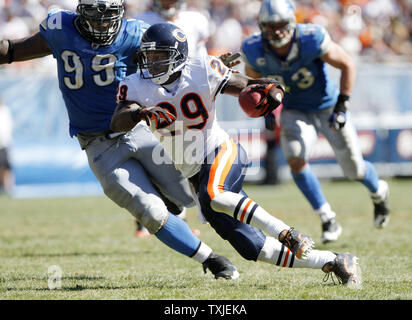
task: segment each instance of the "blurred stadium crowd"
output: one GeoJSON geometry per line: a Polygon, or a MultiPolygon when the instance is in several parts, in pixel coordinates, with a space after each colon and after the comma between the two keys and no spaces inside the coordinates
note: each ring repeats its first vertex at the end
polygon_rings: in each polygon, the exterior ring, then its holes
{"type": "MultiPolygon", "coordinates": [[[[344,47],[353,57],[360,56],[376,61],[412,61],[412,0],[295,0],[296,14],[298,22],[319,24],[325,26],[334,40],[344,47]]],[[[187,9],[201,11],[208,17],[210,22],[211,36],[207,45],[210,54],[218,54],[227,50],[238,51],[244,38],[254,32],[258,31],[256,20],[261,0],[187,0],[187,9]]],[[[27,36],[38,30],[38,25],[46,16],[49,10],[56,7],[76,11],[77,0],[0,0],[0,39],[13,39],[27,36]]],[[[151,0],[138,1],[132,0],[125,0],[126,8],[125,17],[132,18],[143,11],[150,10],[151,0]]],[[[26,68],[34,63],[23,63],[26,68]]]]}

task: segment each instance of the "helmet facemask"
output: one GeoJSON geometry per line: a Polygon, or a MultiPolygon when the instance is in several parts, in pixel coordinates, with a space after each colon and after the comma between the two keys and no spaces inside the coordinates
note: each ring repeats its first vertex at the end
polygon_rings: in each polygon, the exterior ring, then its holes
{"type": "Polygon", "coordinates": [[[117,4],[116,4],[111,1],[98,1],[93,4],[85,4],[80,1],[77,7],[77,12],[79,16],[79,27],[82,34],[87,40],[95,44],[104,45],[109,45],[113,42],[119,31],[121,26],[121,21],[124,12],[124,8],[121,1],[117,4]]]}
{"type": "Polygon", "coordinates": [[[154,43],[142,43],[138,53],[138,61],[141,77],[144,79],[151,79],[156,84],[160,85],[167,82],[173,74],[181,70],[186,65],[186,57],[179,52],[177,48],[167,47],[156,47],[154,43]]]}

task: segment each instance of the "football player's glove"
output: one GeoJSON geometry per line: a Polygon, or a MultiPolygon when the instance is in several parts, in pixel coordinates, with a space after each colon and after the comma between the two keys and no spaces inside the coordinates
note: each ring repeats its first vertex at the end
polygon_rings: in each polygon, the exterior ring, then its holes
{"type": "Polygon", "coordinates": [[[168,111],[160,107],[151,107],[145,108],[139,107],[139,108],[133,111],[132,111],[131,115],[133,120],[137,122],[141,120],[145,120],[147,125],[150,126],[150,122],[152,119],[156,119],[156,123],[159,123],[161,118],[165,119],[169,125],[171,123],[175,120],[175,116],[168,111]]]}
{"type": "Polygon", "coordinates": [[[274,80],[273,80],[266,84],[261,84],[254,87],[254,90],[257,91],[261,90],[263,92],[262,96],[266,97],[262,101],[259,106],[256,107],[256,109],[260,109],[264,110],[264,114],[262,114],[266,117],[282,103],[282,100],[285,93],[285,89],[284,88],[281,84],[274,80]],[[282,91],[282,95],[280,98],[277,94],[274,98],[271,93],[271,88],[274,86],[282,91]]]}
{"type": "Polygon", "coordinates": [[[237,59],[241,57],[241,53],[238,52],[233,54],[230,51],[219,56],[219,58],[228,68],[232,68],[237,65],[241,63],[241,61],[237,59]]]}
{"type": "Polygon", "coordinates": [[[338,96],[338,100],[334,108],[333,112],[329,118],[329,125],[332,129],[336,130],[340,130],[341,129],[345,126],[346,120],[346,113],[349,106],[349,101],[350,97],[347,95],[341,94],[338,96]]]}

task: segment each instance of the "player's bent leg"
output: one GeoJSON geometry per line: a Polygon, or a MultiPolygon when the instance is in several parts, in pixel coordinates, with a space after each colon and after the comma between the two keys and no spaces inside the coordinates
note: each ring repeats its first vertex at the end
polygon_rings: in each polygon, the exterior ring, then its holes
{"type": "Polygon", "coordinates": [[[360,181],[369,191],[374,207],[374,224],[377,228],[381,228],[387,225],[390,219],[390,213],[388,201],[389,195],[389,189],[387,183],[380,179],[373,164],[363,159],[358,142],[355,128],[349,122],[343,129],[336,134],[330,137],[327,137],[334,149],[340,165],[342,168],[345,176],[350,179],[360,181]]]}
{"type": "Polygon", "coordinates": [[[310,165],[300,158],[293,158],[288,160],[288,162],[292,172],[292,176],[295,183],[310,203],[316,214],[318,214],[322,223],[322,235],[321,239],[323,243],[337,240],[342,231],[340,224],[336,221],[336,213],[332,210],[323,193],[319,180],[311,169],[310,165]]]}
{"type": "Polygon", "coordinates": [[[327,202],[322,190],[319,180],[316,176],[312,170],[310,166],[304,159],[300,158],[291,158],[287,160],[291,170],[292,176],[295,183],[304,195],[311,205],[314,210],[318,210],[323,205],[327,202]]]}
{"type": "Polygon", "coordinates": [[[106,195],[119,206],[126,209],[152,234],[158,231],[166,219],[168,211],[166,206],[152,185],[141,165],[135,159],[129,159],[111,172],[100,179],[101,184],[106,195]]]}
{"type": "Polygon", "coordinates": [[[290,227],[280,220],[271,215],[251,199],[241,192],[241,187],[244,177],[244,169],[247,164],[247,159],[245,150],[239,144],[235,144],[233,139],[222,144],[208,159],[211,163],[203,165],[199,175],[200,182],[198,185],[199,199],[202,204],[202,209],[209,206],[213,211],[224,213],[242,223],[256,227],[277,238],[281,237],[286,246],[291,246],[290,248],[299,259],[304,259],[314,244],[311,239],[303,234],[296,231],[289,233],[290,227]]]}
{"type": "Polygon", "coordinates": [[[136,151],[132,156],[139,161],[147,173],[151,181],[159,189],[162,194],[172,202],[181,208],[185,207],[189,208],[195,205],[187,179],[183,176],[181,172],[177,170],[169,156],[165,152],[163,147],[147,127],[133,129],[130,134],[136,151]]]}
{"type": "Polygon", "coordinates": [[[219,235],[223,239],[228,241],[243,258],[247,260],[256,261],[262,247],[265,241],[266,236],[256,227],[243,223],[224,213],[214,211],[210,206],[210,201],[209,203],[201,201],[203,215],[211,226],[219,235]]]}
{"type": "Polygon", "coordinates": [[[158,239],[171,248],[178,252],[194,259],[202,264],[209,260],[208,268],[217,278],[236,279],[239,275],[237,270],[227,258],[219,256],[221,258],[216,259],[217,255],[205,244],[195,237],[186,223],[181,219],[169,213],[166,206],[149,180],[145,172],[139,163],[135,159],[130,159],[108,174],[102,180],[102,185],[106,195],[121,207],[125,208],[134,215],[151,234],[155,234],[158,239]]]}
{"type": "MultiPolygon", "coordinates": [[[[160,189],[160,188],[155,185],[154,186],[155,188],[161,197],[163,201],[166,205],[169,211],[178,217],[186,222],[187,222],[187,211],[186,207],[183,207],[176,204],[165,196],[160,189]]],[[[192,232],[197,236],[201,235],[200,234],[200,230],[196,228],[192,228],[192,232]]]]}
{"type": "Polygon", "coordinates": [[[293,110],[287,110],[282,117],[281,146],[290,168],[292,177],[298,188],[311,205],[315,213],[320,217],[322,232],[321,241],[324,243],[337,240],[342,231],[340,224],[336,220],[336,214],[332,210],[323,193],[319,180],[314,173],[306,160],[309,156],[310,150],[317,138],[317,134],[314,122],[314,115],[309,116],[308,114],[293,110]]]}

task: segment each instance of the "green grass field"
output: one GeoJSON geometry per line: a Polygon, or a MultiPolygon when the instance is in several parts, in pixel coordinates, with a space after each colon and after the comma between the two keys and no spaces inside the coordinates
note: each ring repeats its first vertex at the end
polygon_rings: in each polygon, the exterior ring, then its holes
{"type": "Polygon", "coordinates": [[[194,208],[189,210],[189,224],[201,230],[200,238],[220,253],[225,255],[235,263],[240,273],[240,279],[233,281],[216,281],[210,273],[204,274],[200,264],[169,249],[154,237],[139,239],[134,236],[134,221],[129,213],[119,208],[105,197],[28,200],[19,200],[0,198],[0,299],[177,299],[212,300],[226,299],[243,300],[257,299],[278,300],[333,300],[337,299],[366,300],[397,299],[412,300],[412,180],[390,180],[392,217],[389,226],[382,230],[374,229],[372,221],[372,205],[365,188],[358,183],[340,182],[323,182],[324,191],[336,212],[343,227],[343,233],[338,242],[326,245],[320,243],[320,219],[311,212],[307,202],[292,183],[286,183],[280,186],[245,186],[246,192],[272,214],[313,237],[319,249],[354,252],[360,259],[364,284],[361,290],[354,290],[322,281],[324,273],[319,270],[307,269],[289,269],[244,260],[207,225],[199,224],[194,208]],[[62,289],[50,290],[48,286],[48,267],[58,265],[62,271],[62,289]]]}

